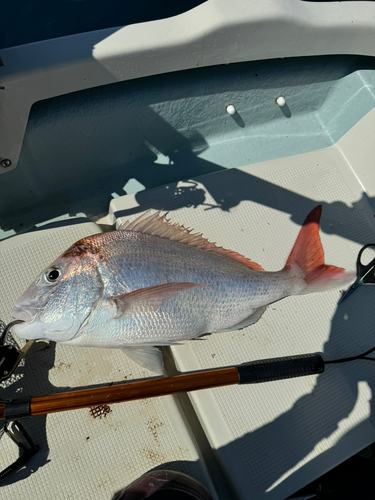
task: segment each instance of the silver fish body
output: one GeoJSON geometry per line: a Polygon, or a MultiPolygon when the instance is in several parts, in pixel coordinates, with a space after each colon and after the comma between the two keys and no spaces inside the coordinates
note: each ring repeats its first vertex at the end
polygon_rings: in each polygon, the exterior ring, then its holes
{"type": "MultiPolygon", "coordinates": [[[[267,305],[290,295],[323,290],[351,282],[353,274],[332,266],[326,266],[319,261],[320,268],[307,269],[301,249],[295,250],[298,240],[284,269],[277,272],[266,272],[258,265],[233,252],[217,248],[199,235],[191,235],[179,226],[169,224],[157,214],[146,215],[121,230],[92,236],[79,241],[69,249],[38,277],[17,302],[12,312],[14,318],[26,320],[13,328],[21,338],[43,338],[71,345],[119,348],[138,348],[144,346],[161,346],[195,338],[203,334],[242,328],[258,320],[267,305]],[[299,256],[292,257],[293,252],[299,256]]],[[[306,225],[318,224],[320,212],[306,225]]]]}
{"type": "MultiPolygon", "coordinates": [[[[96,235],[87,239],[93,248],[97,248],[100,252],[82,256],[78,265],[71,256],[58,259],[49,267],[61,269],[72,268],[75,272],[63,303],[72,314],[62,314],[60,293],[47,309],[46,323],[51,325],[50,330],[52,334],[54,317],[58,326],[54,340],[77,345],[111,347],[147,343],[158,345],[194,338],[204,333],[209,333],[231,328],[252,314],[254,310],[290,294],[294,284],[293,275],[283,272],[268,273],[253,270],[233,260],[173,241],[146,234],[130,231],[119,231],[96,235]],[[177,295],[166,300],[156,309],[150,306],[147,300],[136,303],[124,317],[117,318],[118,312],[113,298],[136,290],[162,285],[167,283],[193,283],[204,285],[180,291],[177,295]],[[64,321],[74,324],[74,316],[78,316],[79,329],[69,328],[69,335],[65,330],[59,337],[60,323],[64,321]],[[104,246],[108,257],[104,258],[99,257],[104,246]],[[91,306],[98,300],[94,312],[91,306]],[[76,310],[71,306],[76,303],[76,310]]],[[[15,309],[29,310],[30,291],[25,293],[25,302],[20,298],[15,309]]],[[[17,329],[18,334],[28,329],[28,338],[32,338],[28,324],[21,324],[17,329]]],[[[36,337],[41,338],[40,326],[37,322],[36,337]]]]}
{"type": "Polygon", "coordinates": [[[108,245],[110,250],[113,246],[116,258],[110,258],[104,266],[99,264],[104,290],[101,308],[87,327],[68,342],[77,345],[115,346],[145,343],[156,345],[161,345],[194,338],[200,335],[229,329],[245,320],[257,309],[290,294],[294,286],[293,274],[284,272],[268,273],[252,270],[239,263],[208,252],[172,241],[145,234],[127,231],[121,231],[107,237],[114,239],[108,245]],[[129,313],[117,319],[117,308],[112,299],[115,296],[136,290],[162,285],[168,283],[190,283],[202,285],[180,291],[177,295],[167,299],[157,308],[152,308],[147,300],[134,305],[129,313]]]}

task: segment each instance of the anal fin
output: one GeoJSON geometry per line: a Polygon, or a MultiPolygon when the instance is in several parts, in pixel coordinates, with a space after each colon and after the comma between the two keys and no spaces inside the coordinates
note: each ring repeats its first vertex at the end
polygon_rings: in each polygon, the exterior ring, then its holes
{"type": "Polygon", "coordinates": [[[218,332],[225,332],[239,330],[249,326],[257,322],[261,317],[267,308],[267,306],[263,306],[259,308],[252,312],[252,314],[240,322],[227,329],[219,330],[216,331],[218,332]]]}

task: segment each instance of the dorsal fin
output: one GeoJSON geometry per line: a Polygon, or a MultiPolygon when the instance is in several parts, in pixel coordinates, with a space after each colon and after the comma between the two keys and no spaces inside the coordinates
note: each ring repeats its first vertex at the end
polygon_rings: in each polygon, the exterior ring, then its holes
{"type": "Polygon", "coordinates": [[[258,264],[243,256],[236,252],[219,247],[205,239],[202,234],[189,232],[189,228],[185,228],[176,223],[173,224],[166,220],[165,215],[161,215],[161,211],[153,213],[150,209],[131,222],[127,221],[119,226],[118,230],[134,231],[157,236],[182,243],[215,253],[219,255],[224,256],[242,264],[254,270],[261,271],[265,270],[258,264]]]}

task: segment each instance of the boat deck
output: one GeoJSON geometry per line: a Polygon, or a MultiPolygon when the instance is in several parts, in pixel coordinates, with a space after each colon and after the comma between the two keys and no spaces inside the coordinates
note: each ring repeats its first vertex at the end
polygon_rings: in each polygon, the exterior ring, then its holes
{"type": "MultiPolygon", "coordinates": [[[[375,378],[372,363],[358,362],[328,367],[323,375],[274,382],[258,385],[212,389],[175,397],[167,397],[37,417],[25,421],[25,426],[41,450],[24,469],[9,479],[3,489],[9,497],[31,496],[45,498],[53,493],[55,499],[81,498],[106,499],[143,473],[155,467],[177,469],[196,477],[219,499],[280,499],[285,498],[375,440],[372,394],[375,378]]],[[[323,205],[321,236],[327,263],[354,270],[356,255],[362,245],[375,240],[373,200],[375,183],[371,174],[374,155],[375,110],[371,110],[334,144],[327,148],[214,173],[112,199],[107,216],[95,222],[71,219],[5,240],[0,244],[0,274],[2,282],[0,316],[7,323],[12,305],[36,274],[72,243],[81,237],[101,231],[105,224],[118,224],[150,208],[169,210],[172,221],[192,227],[219,245],[242,253],[271,271],[282,268],[305,217],[318,203],[323,205]]],[[[373,318],[371,313],[375,290],[366,286],[338,307],[339,291],[291,297],[271,305],[258,323],[243,330],[214,335],[165,350],[169,373],[238,364],[246,361],[321,351],[326,359],[357,354],[373,346],[373,318]]],[[[34,345],[23,365],[5,385],[2,397],[46,394],[72,387],[83,387],[148,377],[149,373],[115,350],[77,348],[40,342],[34,345]]],[[[3,436],[0,469],[15,458],[15,446],[3,436]]]]}

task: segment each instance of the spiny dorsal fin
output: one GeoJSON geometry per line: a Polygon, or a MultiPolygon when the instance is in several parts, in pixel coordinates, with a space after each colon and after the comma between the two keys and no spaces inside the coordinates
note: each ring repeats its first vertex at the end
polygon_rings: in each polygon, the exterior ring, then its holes
{"type": "Polygon", "coordinates": [[[210,242],[198,233],[190,234],[189,228],[185,228],[176,223],[173,224],[166,220],[165,215],[161,215],[161,211],[153,213],[152,214],[150,209],[131,222],[127,221],[119,226],[118,230],[134,231],[157,236],[182,243],[215,253],[219,255],[224,256],[242,264],[254,270],[263,271],[265,270],[258,264],[243,256],[236,252],[219,247],[214,243],[210,242]]]}

